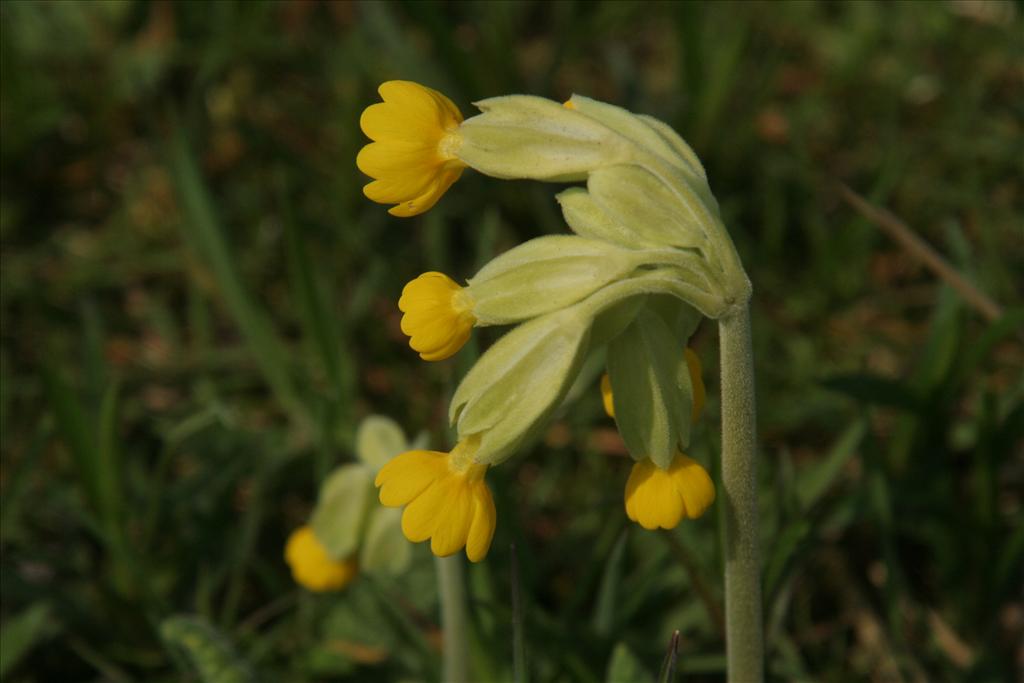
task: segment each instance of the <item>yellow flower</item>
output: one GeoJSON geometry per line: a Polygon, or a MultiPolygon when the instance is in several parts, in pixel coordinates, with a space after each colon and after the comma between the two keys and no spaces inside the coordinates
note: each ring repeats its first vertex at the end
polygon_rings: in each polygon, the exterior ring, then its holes
{"type": "Polygon", "coordinates": [[[702,515],[715,499],[715,488],[707,472],[700,464],[678,451],[667,470],[661,469],[648,458],[634,464],[625,488],[625,506],[628,517],[650,531],[657,528],[673,529],[683,517],[694,519],[702,515]]]}
{"type": "MultiPolygon", "coordinates": [[[[706,398],[706,392],[702,377],[702,370],[699,358],[693,350],[688,347],[684,351],[690,377],[692,390],[692,400],[691,421],[696,422],[702,412],[706,398]]],[[[615,418],[613,396],[609,377],[606,372],[602,377],[600,383],[600,388],[604,408],[607,416],[615,418]]]]}
{"type": "Polygon", "coordinates": [[[357,157],[358,169],[375,180],[364,187],[364,194],[374,202],[397,205],[388,210],[393,215],[407,218],[429,210],[459,177],[466,166],[456,155],[460,140],[457,130],[464,119],[457,107],[444,94],[410,81],[387,81],[378,90],[384,102],[371,105],[364,110],[360,120],[361,129],[374,142],[363,147],[357,157]]]}
{"type": "Polygon", "coordinates": [[[470,561],[477,562],[484,558],[491,544],[496,522],[496,512],[492,496],[484,480],[487,465],[474,463],[472,456],[479,439],[471,439],[459,443],[450,454],[441,452],[420,450],[408,451],[389,461],[378,473],[374,484],[380,488],[379,497],[381,504],[390,507],[406,506],[402,516],[402,531],[412,543],[431,539],[431,551],[438,556],[447,556],[456,553],[464,547],[470,561]]]}
{"type": "Polygon", "coordinates": [[[410,337],[409,345],[425,360],[432,361],[443,360],[455,354],[466,342],[476,321],[472,311],[473,301],[463,288],[446,275],[438,272],[427,272],[406,284],[398,303],[399,309],[404,313],[401,323],[402,332],[410,337]]]}
{"type": "Polygon", "coordinates": [[[344,588],[357,574],[357,564],[354,558],[338,561],[329,556],[309,525],[305,525],[292,532],[287,541],[285,549],[285,559],[291,569],[294,580],[309,590],[318,592],[335,591],[344,588]]]}

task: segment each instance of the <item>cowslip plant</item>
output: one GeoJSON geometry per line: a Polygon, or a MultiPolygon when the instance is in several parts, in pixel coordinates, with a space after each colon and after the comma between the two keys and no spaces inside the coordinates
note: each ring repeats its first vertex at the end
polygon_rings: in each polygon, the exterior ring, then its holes
{"type": "Polygon", "coordinates": [[[408,567],[410,556],[408,544],[403,541],[398,511],[373,505],[374,477],[394,456],[412,448],[401,428],[395,421],[383,416],[371,415],[364,419],[357,428],[355,453],[358,461],[339,466],[329,473],[321,485],[317,503],[307,523],[294,530],[286,542],[285,559],[296,583],[313,592],[342,591],[359,573],[399,575],[408,567]]]}
{"type": "MultiPolygon", "coordinates": [[[[673,528],[684,518],[698,518],[716,498],[708,471],[684,453],[704,396],[698,360],[686,346],[702,316],[716,320],[720,329],[723,444],[721,481],[725,508],[727,655],[730,679],[753,682],[762,678],[761,616],[754,453],[755,444],[753,378],[748,305],[752,290],[697,155],[673,129],[656,119],[578,95],[563,103],[526,95],[495,97],[475,103],[481,113],[466,120],[448,97],[416,83],[391,80],[378,89],[384,101],[366,108],[360,127],[373,141],[359,152],[356,165],[374,180],[363,188],[368,199],[392,205],[390,214],[409,218],[432,208],[468,167],[494,178],[580,183],[555,195],[571,233],[533,239],[496,257],[462,285],[448,275],[430,271],[407,284],[399,301],[403,331],[424,361],[441,361],[457,353],[478,326],[505,325],[514,327],[486,351],[463,378],[450,403],[449,418],[458,440],[451,452],[412,450],[387,463],[376,477],[381,504],[404,508],[401,527],[410,541],[430,540],[433,552],[441,557],[464,549],[472,562],[485,557],[497,520],[485,477],[487,470],[516,454],[563,402],[589,352],[606,347],[608,375],[601,392],[635,464],[625,486],[625,514],[645,528],[673,528]]],[[[462,593],[442,583],[442,596],[462,593]]],[[[464,671],[449,671],[449,678],[465,678],[464,671]]],[[[441,577],[458,577],[447,569],[441,577]]]]}

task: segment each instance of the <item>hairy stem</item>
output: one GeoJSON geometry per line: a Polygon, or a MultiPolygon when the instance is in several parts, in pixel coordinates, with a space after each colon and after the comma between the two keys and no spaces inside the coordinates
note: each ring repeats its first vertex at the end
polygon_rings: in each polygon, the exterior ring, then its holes
{"type": "Polygon", "coordinates": [[[759,516],[757,503],[755,397],[749,306],[744,304],[728,317],[719,320],[720,347],[722,425],[722,480],[725,510],[725,597],[728,680],[738,683],[756,683],[763,679],[763,647],[759,541],[759,516]]]}
{"type": "Polygon", "coordinates": [[[443,649],[443,680],[447,683],[468,683],[470,679],[468,668],[468,652],[467,615],[464,575],[464,562],[461,553],[446,557],[435,557],[435,561],[442,609],[443,649]]]}

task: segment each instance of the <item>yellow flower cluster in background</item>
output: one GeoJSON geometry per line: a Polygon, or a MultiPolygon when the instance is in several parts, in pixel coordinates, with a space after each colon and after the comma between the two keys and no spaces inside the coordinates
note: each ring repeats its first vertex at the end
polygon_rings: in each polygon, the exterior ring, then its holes
{"type": "Polygon", "coordinates": [[[370,415],[360,423],[356,432],[355,461],[336,467],[321,483],[317,502],[307,522],[294,530],[286,541],[284,556],[296,583],[313,592],[341,591],[360,574],[400,575],[408,567],[410,556],[408,544],[403,540],[398,511],[369,505],[373,494],[375,477],[396,455],[418,444],[408,442],[400,426],[385,416],[370,415]]]}

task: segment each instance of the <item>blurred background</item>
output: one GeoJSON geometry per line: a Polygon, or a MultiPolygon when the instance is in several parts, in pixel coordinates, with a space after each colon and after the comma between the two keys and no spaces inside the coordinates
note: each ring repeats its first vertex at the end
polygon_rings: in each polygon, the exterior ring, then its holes
{"type": "MultiPolygon", "coordinates": [[[[1010,681],[1023,671],[1024,348],[1024,26],[1021,3],[231,2],[6,2],[0,5],[2,385],[0,678],[13,681],[326,681],[437,680],[440,638],[432,559],[417,545],[409,572],[395,579],[360,576],[342,592],[315,596],[295,586],[281,555],[288,532],[306,521],[325,473],[352,458],[355,427],[367,413],[385,414],[446,449],[446,401],[458,379],[497,333],[488,329],[452,361],[427,365],[406,347],[395,303],[405,281],[432,269],[464,279],[497,253],[538,235],[565,231],[550,184],[497,181],[468,172],[429,214],[396,220],[361,195],[359,115],[384,79],[413,79],[443,91],[469,116],[475,99],[522,92],[563,100],[575,91],[659,117],[673,125],[697,150],[754,283],[768,671],[774,681],[1010,681]],[[841,198],[839,181],[893,212],[1004,309],[997,320],[981,314],[841,198]]],[[[533,681],[644,681],[658,673],[673,629],[681,630],[678,671],[684,681],[722,680],[720,507],[670,533],[647,533],[624,518],[621,495],[630,463],[601,403],[594,378],[533,448],[488,474],[500,518],[491,554],[468,572],[475,674],[481,682],[512,679],[511,544],[516,542],[528,671],[533,681]]],[[[695,338],[710,396],[690,453],[714,472],[718,459],[717,331],[706,322],[695,338]]]]}

